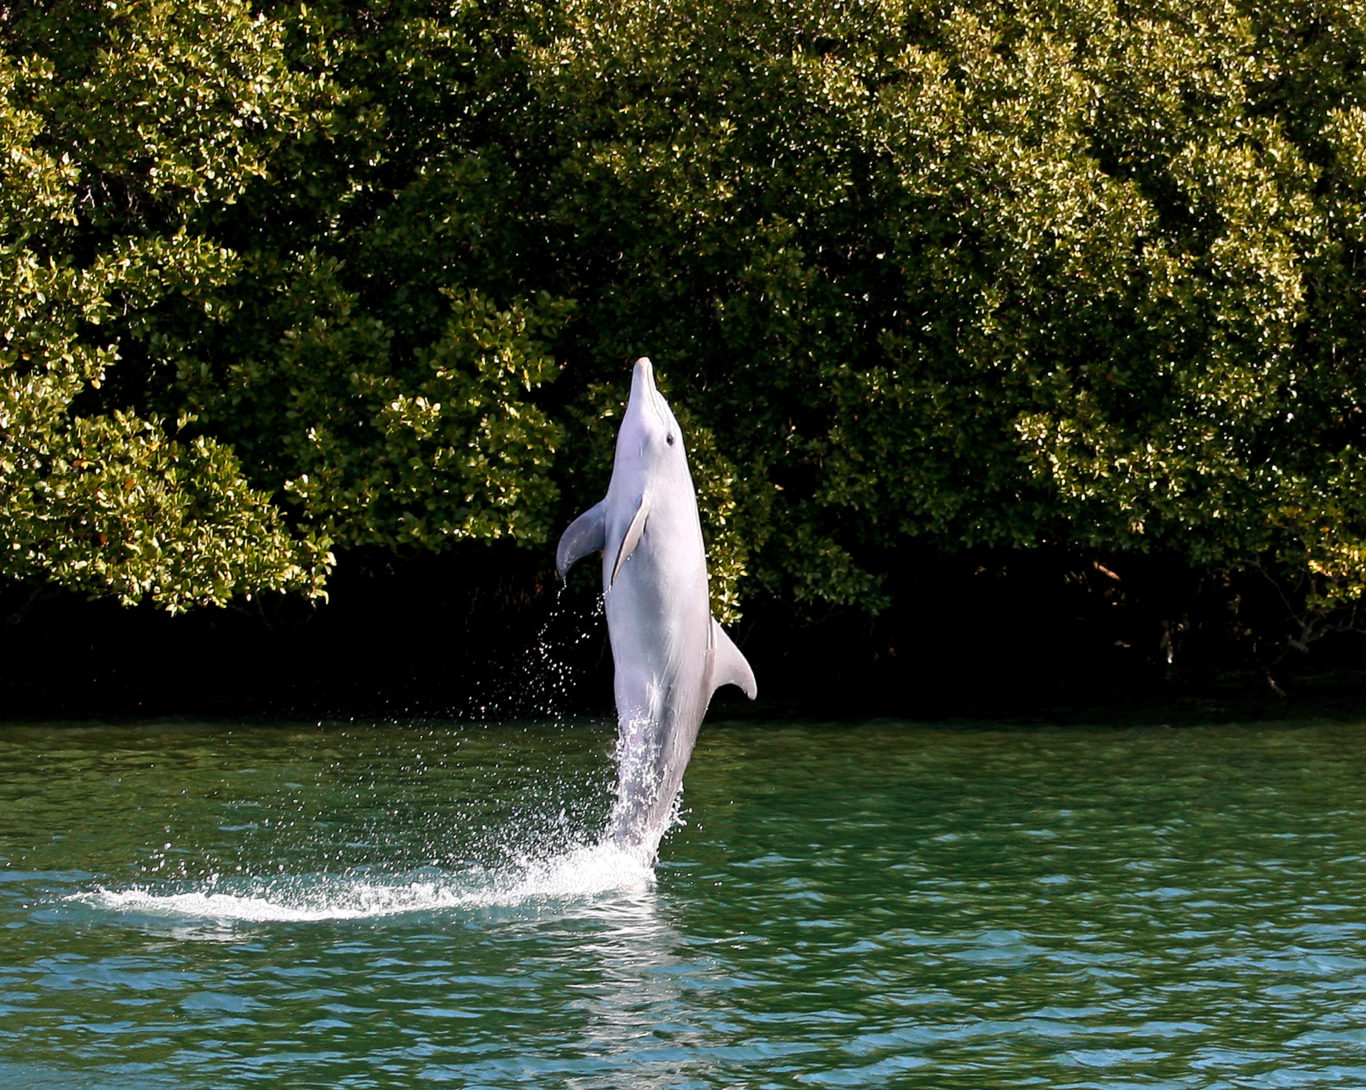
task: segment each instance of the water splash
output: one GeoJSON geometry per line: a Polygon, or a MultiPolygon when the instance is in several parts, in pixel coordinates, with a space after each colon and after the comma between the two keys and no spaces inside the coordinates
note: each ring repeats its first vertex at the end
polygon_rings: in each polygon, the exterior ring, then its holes
{"type": "Polygon", "coordinates": [[[657,855],[660,842],[670,827],[679,821],[681,778],[670,785],[665,785],[659,730],[649,715],[634,716],[620,727],[615,749],[615,758],[618,771],[615,798],[608,820],[608,835],[611,841],[642,860],[653,860],[657,855]]]}
{"type": "Polygon", "coordinates": [[[585,603],[581,597],[568,593],[568,584],[561,584],[533,642],[523,654],[510,656],[488,665],[469,703],[469,712],[477,718],[504,720],[524,716],[561,721],[576,686],[583,676],[581,645],[601,636],[604,605],[601,593],[585,603]]]}
{"type": "Polygon", "coordinates": [[[608,894],[640,892],[654,887],[654,869],[615,846],[605,843],[578,847],[555,857],[525,860],[496,870],[473,867],[457,872],[428,868],[404,874],[384,875],[362,870],[335,875],[282,876],[266,879],[212,877],[190,888],[139,886],[123,889],[100,888],[66,897],[67,902],[113,912],[137,922],[227,927],[245,923],[290,923],[377,919],[408,914],[454,912],[471,909],[532,907],[588,900],[608,894]]]}

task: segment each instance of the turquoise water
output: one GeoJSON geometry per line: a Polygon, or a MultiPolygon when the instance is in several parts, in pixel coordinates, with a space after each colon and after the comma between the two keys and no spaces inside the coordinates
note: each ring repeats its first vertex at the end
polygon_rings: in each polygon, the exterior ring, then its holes
{"type": "Polygon", "coordinates": [[[707,726],[685,783],[686,824],[671,831],[653,873],[591,845],[610,803],[612,731],[608,724],[251,726],[177,724],[0,727],[0,1087],[809,1087],[1366,1087],[1366,725],[1008,728],[900,724],[707,726]]]}

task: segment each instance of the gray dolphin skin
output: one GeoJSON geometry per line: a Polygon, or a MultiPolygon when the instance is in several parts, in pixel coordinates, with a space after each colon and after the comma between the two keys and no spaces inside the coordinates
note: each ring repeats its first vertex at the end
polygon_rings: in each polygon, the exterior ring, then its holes
{"type": "Polygon", "coordinates": [[[606,497],[576,519],[563,534],[557,550],[557,571],[562,579],[578,559],[601,550],[605,609],[615,668],[614,688],[618,720],[618,784],[607,839],[645,862],[653,862],[672,817],[682,778],[712,693],[723,684],[735,684],[753,700],[758,689],[749,663],[711,615],[703,540],[694,489],[678,424],[666,400],[657,392],[651,360],[642,357],[634,364],[629,401],[618,433],[612,474],[606,497]]]}

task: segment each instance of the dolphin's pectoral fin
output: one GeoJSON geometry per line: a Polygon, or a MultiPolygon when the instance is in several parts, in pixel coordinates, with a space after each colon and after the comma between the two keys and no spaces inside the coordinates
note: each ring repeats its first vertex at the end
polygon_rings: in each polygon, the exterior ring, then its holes
{"type": "Polygon", "coordinates": [[[641,539],[647,520],[649,504],[643,495],[621,542],[613,567],[610,583],[614,583],[623,563],[631,556],[641,539]]]}
{"type": "Polygon", "coordinates": [[[559,541],[556,558],[557,573],[561,579],[565,578],[570,567],[580,558],[605,549],[605,517],[606,503],[605,498],[582,514],[570,524],[559,541]]]}
{"type": "Polygon", "coordinates": [[[751,667],[739,649],[713,617],[710,622],[713,647],[713,662],[711,682],[713,691],[723,685],[732,684],[738,687],[752,700],[757,696],[757,684],[751,667]]]}

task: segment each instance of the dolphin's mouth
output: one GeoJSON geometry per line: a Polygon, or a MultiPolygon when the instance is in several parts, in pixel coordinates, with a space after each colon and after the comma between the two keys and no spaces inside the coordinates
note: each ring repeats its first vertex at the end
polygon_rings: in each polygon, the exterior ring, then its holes
{"type": "Polygon", "coordinates": [[[663,398],[658,392],[654,379],[652,361],[647,357],[641,357],[636,361],[633,371],[630,403],[634,405],[639,397],[641,407],[648,405],[658,418],[668,436],[669,442],[673,443],[672,425],[662,406],[663,398]]]}
{"type": "Polygon", "coordinates": [[[631,399],[633,399],[639,394],[649,395],[652,399],[657,392],[654,379],[652,361],[647,357],[641,357],[635,362],[633,370],[631,399]]]}

